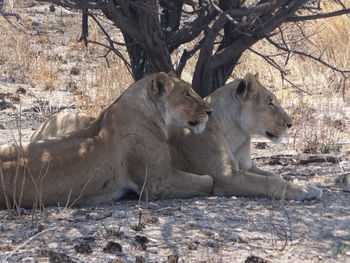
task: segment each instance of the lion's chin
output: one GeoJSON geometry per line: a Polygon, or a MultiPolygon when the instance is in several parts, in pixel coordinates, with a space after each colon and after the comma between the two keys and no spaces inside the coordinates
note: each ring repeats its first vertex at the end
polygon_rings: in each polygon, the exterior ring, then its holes
{"type": "Polygon", "coordinates": [[[281,135],[277,136],[271,133],[266,131],[265,134],[265,135],[271,142],[276,143],[283,143],[284,141],[284,136],[286,132],[285,132],[281,135]]]}
{"type": "Polygon", "coordinates": [[[203,132],[205,130],[207,122],[207,117],[205,120],[201,122],[197,122],[196,125],[191,125],[191,123],[189,129],[195,134],[199,134],[203,132]]]}

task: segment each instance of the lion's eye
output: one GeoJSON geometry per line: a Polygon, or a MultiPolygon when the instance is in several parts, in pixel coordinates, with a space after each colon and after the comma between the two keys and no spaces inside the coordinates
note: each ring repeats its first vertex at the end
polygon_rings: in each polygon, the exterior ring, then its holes
{"type": "Polygon", "coordinates": [[[274,106],[275,105],[273,99],[271,99],[270,98],[269,103],[270,106],[274,106]]]}
{"type": "Polygon", "coordinates": [[[185,94],[187,97],[191,97],[191,94],[189,92],[185,92],[187,93],[185,94]]]}

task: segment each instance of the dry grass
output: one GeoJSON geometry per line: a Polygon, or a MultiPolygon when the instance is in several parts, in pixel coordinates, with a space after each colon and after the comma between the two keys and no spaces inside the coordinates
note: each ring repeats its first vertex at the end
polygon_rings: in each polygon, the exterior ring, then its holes
{"type": "MultiPolygon", "coordinates": [[[[104,58],[98,58],[106,52],[103,48],[93,45],[86,47],[81,43],[76,42],[80,35],[80,16],[65,16],[57,12],[48,14],[42,24],[47,26],[43,30],[51,34],[39,36],[29,36],[15,31],[0,17],[0,43],[5,43],[0,50],[0,65],[4,71],[1,81],[25,83],[48,90],[65,90],[79,95],[79,100],[77,104],[82,105],[81,110],[92,116],[96,115],[116,98],[132,83],[132,79],[121,60],[112,55],[108,55],[108,65],[104,58]],[[64,34],[54,33],[61,29],[64,34]]],[[[295,124],[287,140],[288,146],[303,152],[324,152],[339,150],[341,143],[350,141],[349,134],[349,118],[346,112],[346,104],[350,99],[350,92],[343,91],[345,79],[342,74],[333,71],[315,61],[293,54],[286,65],[287,78],[310,95],[301,91],[281,79],[280,72],[272,67],[262,58],[251,52],[247,51],[240,60],[240,64],[235,69],[233,77],[242,77],[248,72],[259,72],[262,83],[273,90],[294,119],[295,124]]],[[[342,16],[328,19],[310,22],[303,28],[307,34],[319,33],[297,44],[292,47],[312,54],[317,57],[321,55],[324,60],[339,68],[350,68],[350,47],[349,43],[350,35],[350,16],[342,16]]],[[[91,22],[89,29],[89,39],[97,41],[103,41],[103,34],[95,23],[91,22]]],[[[252,48],[262,53],[271,54],[276,53],[276,49],[262,40],[252,48]]],[[[297,28],[289,27],[285,36],[290,40],[301,38],[296,32],[297,28]]],[[[33,5],[33,1],[12,1],[13,8],[33,5]]],[[[186,68],[182,78],[191,81],[193,68],[186,68]]],[[[33,24],[26,14],[22,12],[27,28],[32,28],[33,24]]],[[[333,2],[328,2],[325,7],[328,12],[336,8],[333,2]]],[[[279,61],[282,65],[286,60],[280,57],[279,61]]],[[[114,28],[105,21],[105,25],[114,28]]],[[[349,85],[348,79],[345,84],[349,85]]]]}

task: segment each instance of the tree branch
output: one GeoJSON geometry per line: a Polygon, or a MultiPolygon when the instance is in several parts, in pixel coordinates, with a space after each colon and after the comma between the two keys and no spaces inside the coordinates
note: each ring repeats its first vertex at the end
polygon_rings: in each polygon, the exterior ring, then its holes
{"type": "MultiPolygon", "coordinates": [[[[263,38],[275,29],[285,22],[286,18],[294,14],[307,0],[298,0],[296,1],[288,1],[289,5],[287,7],[281,8],[273,15],[268,16],[267,20],[265,22],[261,22],[250,32],[245,34],[229,45],[225,48],[219,51],[214,55],[212,57],[210,61],[210,66],[213,70],[221,67],[230,63],[231,60],[239,54],[258,41],[263,38]]],[[[283,3],[285,5],[284,0],[283,3]]]]}
{"type": "Polygon", "coordinates": [[[216,16],[218,14],[216,10],[210,10],[206,16],[200,16],[193,21],[189,23],[188,23],[182,28],[167,35],[167,41],[169,48],[171,54],[173,50],[177,48],[182,44],[189,42],[196,38],[202,32],[204,28],[208,26],[216,16]]]}
{"type": "Polygon", "coordinates": [[[268,41],[277,48],[284,51],[301,55],[312,59],[319,62],[320,63],[335,71],[342,73],[350,73],[350,69],[340,69],[334,66],[333,66],[327,62],[323,61],[320,57],[318,58],[312,55],[311,54],[296,50],[292,50],[288,48],[282,46],[269,38],[267,38],[268,41]]]}
{"type": "Polygon", "coordinates": [[[344,10],[340,10],[332,12],[320,14],[315,15],[301,16],[296,16],[290,17],[286,19],[286,22],[294,22],[310,20],[314,20],[321,19],[338,16],[346,14],[350,14],[350,9],[342,9],[344,10]]]}

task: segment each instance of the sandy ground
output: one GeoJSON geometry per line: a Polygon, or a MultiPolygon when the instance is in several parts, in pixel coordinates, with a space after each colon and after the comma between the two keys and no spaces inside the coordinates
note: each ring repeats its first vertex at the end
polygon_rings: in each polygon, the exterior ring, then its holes
{"type": "MultiPolygon", "coordinates": [[[[285,178],[300,184],[314,184],[323,189],[323,197],[319,200],[301,202],[293,201],[275,201],[270,199],[235,197],[212,197],[181,200],[166,200],[154,202],[140,202],[134,197],[89,207],[78,208],[56,207],[49,207],[42,211],[22,209],[18,211],[0,211],[0,262],[150,262],[304,262],[350,262],[350,186],[334,184],[335,176],[350,172],[350,159],[348,150],[344,146],[340,152],[320,156],[300,155],[279,145],[254,143],[252,147],[252,153],[259,167],[280,174],[285,178]]],[[[52,91],[35,86],[18,82],[10,82],[5,78],[0,79],[0,144],[11,143],[28,140],[28,136],[52,113],[65,110],[72,111],[78,110],[80,106],[76,94],[64,89],[52,91]]]]}

